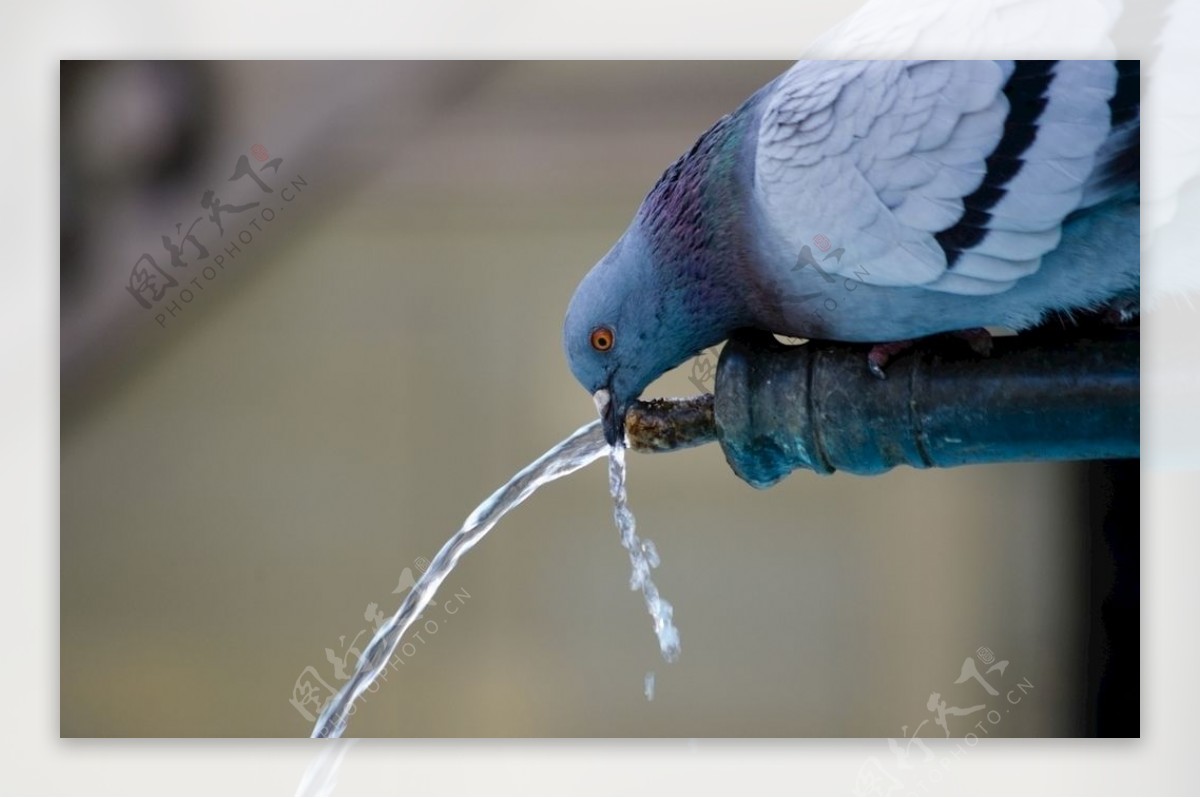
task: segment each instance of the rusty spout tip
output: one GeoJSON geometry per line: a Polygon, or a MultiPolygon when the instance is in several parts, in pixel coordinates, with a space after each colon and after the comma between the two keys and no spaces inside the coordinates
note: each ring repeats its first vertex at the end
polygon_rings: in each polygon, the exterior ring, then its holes
{"type": "Polygon", "coordinates": [[[716,427],[714,413],[714,399],[710,393],[697,396],[679,399],[655,399],[633,402],[626,415],[625,426],[628,447],[635,451],[646,453],[666,452],[705,444],[716,440],[716,427]]]}

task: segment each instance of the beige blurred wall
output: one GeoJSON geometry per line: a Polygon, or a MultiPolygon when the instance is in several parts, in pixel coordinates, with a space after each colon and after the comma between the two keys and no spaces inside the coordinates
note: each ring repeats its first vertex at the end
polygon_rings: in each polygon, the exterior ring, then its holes
{"type": "MultiPolygon", "coordinates": [[[[61,454],[61,733],[65,736],[302,736],[311,728],[288,699],[306,666],[336,686],[325,648],[341,653],[365,627],[368,604],[391,613],[404,568],[432,555],[474,506],[518,469],[594,415],[594,409],[565,366],[559,339],[563,311],[576,282],[621,232],[657,175],[708,126],[787,64],[727,63],[521,63],[496,66],[455,101],[437,107],[399,138],[375,119],[404,120],[404,103],[346,101],[350,88],[331,78],[318,90],[281,64],[225,64],[214,70],[223,105],[215,180],[250,143],[265,142],[310,184],[286,219],[165,330],[141,316],[127,323],[127,349],[101,352],[94,370],[64,384],[61,454]],[[360,175],[333,157],[335,141],[372,166],[360,175]],[[316,116],[330,139],[296,137],[298,121],[316,116]]],[[[1035,689],[991,730],[996,736],[1069,735],[1082,731],[1084,599],[1078,581],[1086,555],[1068,466],[1013,465],[921,473],[905,469],[877,478],[796,474],[769,491],[756,492],[734,478],[712,446],[669,455],[631,457],[630,497],[642,535],[654,539],[664,561],[655,579],[675,608],[684,648],[678,664],[662,663],[641,598],[628,590],[628,558],[619,545],[600,464],[546,488],[506,519],[448,580],[445,603],[425,614],[439,625],[357,712],[350,734],[389,736],[899,736],[931,717],[925,702],[934,690],[959,707],[987,697],[972,683],[954,685],[964,660],[983,645],[1010,664],[998,685],[1027,679],[1035,689]],[[648,670],[657,675],[653,702],[641,694],[648,670]]],[[[364,73],[386,101],[391,83],[428,78],[455,66],[393,64],[364,73]]],[[[687,365],[650,388],[653,394],[692,394],[687,365]]],[[[157,220],[133,224],[118,252],[156,241],[157,220]]],[[[122,254],[96,284],[119,294],[128,267],[122,254]]]]}

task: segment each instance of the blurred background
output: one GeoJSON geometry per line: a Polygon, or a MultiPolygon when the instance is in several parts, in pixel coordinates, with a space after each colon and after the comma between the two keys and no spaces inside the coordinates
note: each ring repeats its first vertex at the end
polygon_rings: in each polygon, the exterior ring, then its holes
{"type": "MultiPolygon", "coordinates": [[[[559,344],[562,317],[575,284],[620,234],[656,177],[714,121],[788,66],[787,62],[535,63],[63,62],[61,72],[61,735],[66,736],[307,736],[320,703],[344,681],[375,627],[469,512],[516,471],[595,415],[591,401],[570,375],[559,344]]],[[[1137,663],[1135,565],[1131,638],[1112,640],[1100,621],[1113,610],[1113,536],[1136,545],[1137,464],[1020,464],[863,477],[798,474],[761,493],[735,479],[715,445],[662,456],[631,455],[629,492],[641,535],[654,540],[663,559],[655,577],[683,635],[680,661],[663,664],[641,597],[628,589],[629,561],[616,536],[602,463],[545,488],[505,519],[453,574],[385,682],[360,705],[348,733],[363,736],[873,736],[961,737],[982,721],[989,736],[1137,735],[1137,671],[1113,671],[1113,651],[1137,663]],[[1123,707],[1118,725],[1097,708],[1101,692],[1123,707]],[[642,693],[646,672],[656,673],[653,701],[642,693]]],[[[646,395],[695,394],[707,364],[692,362],[659,380],[646,395]]]]}

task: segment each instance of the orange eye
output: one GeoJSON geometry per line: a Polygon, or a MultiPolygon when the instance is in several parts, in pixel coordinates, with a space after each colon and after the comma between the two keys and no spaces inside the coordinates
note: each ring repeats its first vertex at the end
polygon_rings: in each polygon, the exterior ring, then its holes
{"type": "Polygon", "coordinates": [[[595,350],[603,352],[609,350],[613,346],[614,340],[614,336],[611,330],[606,327],[599,327],[591,332],[590,339],[590,343],[595,350]]]}

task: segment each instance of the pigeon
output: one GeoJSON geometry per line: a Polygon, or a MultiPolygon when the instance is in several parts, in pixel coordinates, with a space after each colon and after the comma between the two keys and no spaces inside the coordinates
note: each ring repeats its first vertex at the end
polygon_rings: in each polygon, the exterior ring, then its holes
{"type": "Polygon", "coordinates": [[[619,240],[581,280],[568,306],[563,327],[563,346],[572,373],[595,400],[609,445],[623,444],[625,412],[655,378],[743,328],[798,338],[873,344],[869,362],[878,368],[897,349],[931,335],[996,327],[1024,331],[1051,315],[1110,308],[1135,313],[1139,294],[1139,67],[1137,61],[857,61],[800,61],[712,126],[655,183],[619,240]]]}

